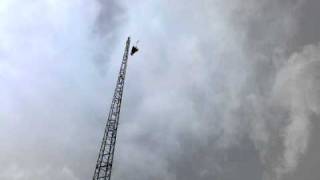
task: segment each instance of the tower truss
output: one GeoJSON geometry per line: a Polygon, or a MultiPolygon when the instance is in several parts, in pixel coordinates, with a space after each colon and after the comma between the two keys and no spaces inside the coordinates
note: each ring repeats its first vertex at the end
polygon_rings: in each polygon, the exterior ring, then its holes
{"type": "Polygon", "coordinates": [[[121,106],[123,91],[125,79],[127,64],[130,45],[130,37],[127,38],[126,44],[122,62],[121,65],[116,86],[113,97],[105,129],[104,134],[99,153],[94,173],[93,180],[111,180],[111,173],[114,156],[115,146],[118,126],[121,106]]]}

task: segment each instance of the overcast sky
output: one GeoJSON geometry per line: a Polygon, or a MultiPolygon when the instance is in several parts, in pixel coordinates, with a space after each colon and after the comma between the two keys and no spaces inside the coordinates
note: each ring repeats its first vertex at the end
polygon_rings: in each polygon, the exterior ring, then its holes
{"type": "Polygon", "coordinates": [[[138,39],[140,51],[129,60],[126,82],[112,176],[114,180],[300,180],[318,180],[320,176],[320,120],[320,26],[319,17],[320,1],[315,0],[119,0],[0,0],[0,180],[87,180],[92,178],[106,119],[123,53],[126,38],[131,35],[133,44],[138,39]]]}

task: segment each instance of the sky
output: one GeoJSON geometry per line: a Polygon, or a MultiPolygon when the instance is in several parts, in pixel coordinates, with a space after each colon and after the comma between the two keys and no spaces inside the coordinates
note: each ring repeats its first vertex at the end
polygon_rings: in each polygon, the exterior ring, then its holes
{"type": "Polygon", "coordinates": [[[314,0],[155,0],[0,0],[0,180],[86,180],[92,178],[106,119],[123,53],[126,38],[130,35],[134,44],[138,39],[140,51],[129,59],[112,175],[112,179],[123,180],[214,180],[317,180],[320,176],[318,168],[320,164],[320,130],[320,30],[319,15],[320,1],[314,0]]]}

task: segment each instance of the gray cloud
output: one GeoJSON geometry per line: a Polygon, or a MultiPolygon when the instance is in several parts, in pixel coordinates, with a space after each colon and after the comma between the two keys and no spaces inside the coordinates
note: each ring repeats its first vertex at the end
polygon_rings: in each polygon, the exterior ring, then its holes
{"type": "Polygon", "coordinates": [[[138,28],[133,30],[139,38],[141,33],[142,42],[155,45],[148,47],[142,47],[143,51],[137,63],[138,70],[130,67],[134,75],[128,78],[136,84],[135,79],[142,78],[147,87],[142,84],[141,94],[147,99],[137,116],[132,116],[122,119],[130,119],[131,125],[124,130],[128,137],[120,139],[120,154],[141,154],[135,161],[127,157],[118,161],[126,165],[117,172],[120,178],[137,177],[133,173],[145,173],[144,169],[149,169],[150,164],[135,167],[135,171],[127,171],[127,164],[132,164],[136,161],[159,163],[162,167],[147,171],[144,178],[179,179],[210,179],[214,178],[229,179],[236,176],[240,179],[279,179],[286,173],[294,171],[302,154],[306,152],[308,141],[309,126],[308,113],[304,111],[304,105],[300,98],[286,95],[289,91],[301,87],[282,88],[276,91],[278,84],[286,83],[282,72],[289,68],[287,64],[298,45],[294,46],[290,43],[299,35],[298,20],[303,6],[309,2],[297,1],[252,1],[244,3],[240,1],[214,2],[204,1],[200,2],[190,1],[181,6],[179,1],[168,3],[164,2],[146,5],[131,6],[135,18],[131,21],[138,24],[132,26],[138,28]],[[246,152],[252,152],[252,162],[246,165],[248,158],[229,161],[230,156],[243,156],[242,147],[250,147],[250,143],[254,144],[246,152]],[[136,131],[138,138],[133,136],[130,126],[142,126],[136,131]],[[151,21],[143,21],[143,13],[151,14],[151,21]],[[253,172],[251,178],[241,166],[245,166],[253,172]],[[290,105],[282,106],[280,102],[291,98],[290,105]],[[137,10],[145,6],[151,7],[149,12],[137,10]],[[136,21],[137,14],[141,14],[142,21],[136,21]],[[293,103],[302,114],[294,112],[293,103]],[[150,34],[143,33],[144,29],[152,29],[150,34]],[[132,144],[132,150],[126,148],[132,144]]]}
{"type": "Polygon", "coordinates": [[[319,53],[318,40],[311,38],[317,34],[317,24],[313,17],[316,12],[312,7],[318,4],[312,0],[290,1],[267,0],[233,1],[134,1],[86,1],[75,0],[68,2],[47,1],[30,3],[15,1],[0,4],[0,13],[6,15],[1,17],[0,43],[0,97],[2,101],[0,105],[0,138],[3,147],[0,151],[0,179],[74,179],[80,180],[89,179],[92,175],[107,111],[121,58],[125,39],[128,34],[140,41],[140,51],[135,57],[130,57],[113,174],[113,179],[204,179],[255,179],[267,180],[306,177],[311,180],[318,177],[315,171],[307,172],[320,162],[312,159],[319,146],[314,138],[319,134],[315,132],[319,110],[318,65],[319,53]],[[8,8],[21,10],[20,14],[5,10],[8,8]],[[302,23],[307,19],[315,23],[302,23]]]}

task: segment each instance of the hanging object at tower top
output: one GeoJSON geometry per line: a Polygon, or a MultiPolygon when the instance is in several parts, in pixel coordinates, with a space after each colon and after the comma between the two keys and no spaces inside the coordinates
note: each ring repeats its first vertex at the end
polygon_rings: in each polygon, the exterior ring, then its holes
{"type": "Polygon", "coordinates": [[[140,50],[138,49],[137,45],[139,41],[137,41],[135,45],[132,46],[134,47],[132,47],[130,55],[132,56],[137,52],[140,50]]]}

